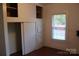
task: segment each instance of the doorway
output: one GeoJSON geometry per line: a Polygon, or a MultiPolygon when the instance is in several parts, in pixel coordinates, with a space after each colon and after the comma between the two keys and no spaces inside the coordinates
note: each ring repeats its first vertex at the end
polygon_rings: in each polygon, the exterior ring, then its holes
{"type": "Polygon", "coordinates": [[[8,33],[9,45],[9,55],[13,56],[18,55],[16,56],[22,55],[22,44],[21,31],[21,23],[8,23],[8,33]]]}

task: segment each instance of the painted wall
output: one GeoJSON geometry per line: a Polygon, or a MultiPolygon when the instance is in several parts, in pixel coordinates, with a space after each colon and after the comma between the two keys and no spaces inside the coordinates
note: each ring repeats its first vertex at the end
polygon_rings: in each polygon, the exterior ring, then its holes
{"type": "Polygon", "coordinates": [[[79,4],[45,4],[43,9],[43,13],[44,21],[43,20],[44,24],[43,22],[44,26],[44,29],[43,27],[44,31],[43,30],[44,34],[44,45],[46,46],[55,48],[65,50],[67,48],[73,48],[77,49],[77,53],[79,53],[79,45],[78,47],[79,43],[79,37],[76,36],[76,31],[79,30],[79,4]],[[59,14],[60,13],[65,13],[67,16],[67,27],[66,40],[61,41],[63,40],[53,40],[51,37],[51,19],[54,13],[55,14],[59,14]]]}
{"type": "Polygon", "coordinates": [[[36,12],[36,4],[34,3],[19,3],[18,6],[18,10],[19,8],[18,12],[19,20],[26,20],[28,22],[35,22],[36,18],[36,14],[35,16],[36,12]]]}

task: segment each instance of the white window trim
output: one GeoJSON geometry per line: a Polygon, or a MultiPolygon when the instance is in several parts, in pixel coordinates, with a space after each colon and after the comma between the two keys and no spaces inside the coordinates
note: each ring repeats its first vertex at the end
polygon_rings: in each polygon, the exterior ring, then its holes
{"type": "Polygon", "coordinates": [[[68,19],[67,13],[55,13],[57,14],[53,14],[51,17],[51,39],[54,40],[59,41],[57,40],[61,41],[64,41],[68,39],[68,23],[67,19],[68,19]],[[52,32],[52,16],[55,15],[60,15],[61,14],[65,14],[66,16],[66,24],[65,35],[65,40],[59,39],[53,39],[52,36],[53,35],[52,32]]]}

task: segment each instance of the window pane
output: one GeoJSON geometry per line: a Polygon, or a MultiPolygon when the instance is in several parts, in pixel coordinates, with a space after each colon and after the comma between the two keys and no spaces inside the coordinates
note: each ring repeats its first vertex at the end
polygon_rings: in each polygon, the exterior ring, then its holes
{"type": "Polygon", "coordinates": [[[52,39],[54,39],[65,40],[65,36],[66,26],[66,15],[65,14],[62,14],[58,15],[54,15],[52,18],[52,39]]]}

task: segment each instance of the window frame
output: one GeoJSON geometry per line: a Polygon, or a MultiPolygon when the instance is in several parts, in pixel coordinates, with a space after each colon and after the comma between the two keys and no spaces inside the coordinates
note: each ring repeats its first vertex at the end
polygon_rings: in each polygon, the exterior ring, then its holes
{"type": "Polygon", "coordinates": [[[66,13],[56,13],[51,16],[51,38],[52,40],[56,40],[59,41],[57,40],[63,41],[67,39],[68,35],[67,36],[68,30],[68,22],[67,21],[68,17],[66,13]],[[62,14],[66,15],[66,22],[65,33],[65,39],[64,40],[60,39],[54,39],[52,36],[53,36],[52,31],[53,31],[52,22],[53,19],[52,19],[54,15],[62,15],[62,14]]]}

